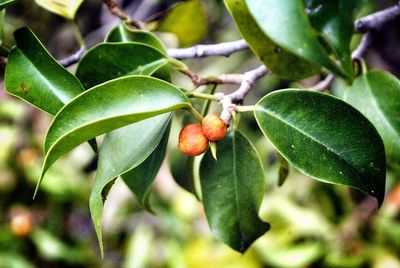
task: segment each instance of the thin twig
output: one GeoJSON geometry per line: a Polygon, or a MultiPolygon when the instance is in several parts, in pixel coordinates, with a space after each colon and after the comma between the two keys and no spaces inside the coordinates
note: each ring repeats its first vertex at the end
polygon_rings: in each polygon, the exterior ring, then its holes
{"type": "Polygon", "coordinates": [[[369,222],[372,216],[376,213],[378,206],[377,199],[371,196],[368,196],[363,200],[344,223],[336,238],[337,243],[344,245],[355,238],[360,227],[364,225],[369,222]]]}
{"type": "Polygon", "coordinates": [[[217,44],[207,45],[202,45],[202,44],[187,48],[179,49],[168,49],[168,55],[172,58],[178,59],[199,58],[213,56],[222,56],[229,57],[232,53],[243,50],[247,49],[248,45],[245,40],[238,40],[236,41],[226,42],[217,44]]]}
{"type": "Polygon", "coordinates": [[[335,77],[333,74],[330,74],[326,76],[325,79],[324,79],[320,81],[316,84],[310,88],[308,89],[314,91],[318,91],[322,92],[326,90],[330,85],[333,81],[335,77]]]}
{"type": "Polygon", "coordinates": [[[223,110],[220,117],[228,125],[232,117],[232,112],[236,111],[236,104],[242,101],[254,85],[255,81],[264,76],[269,72],[263,64],[260,67],[244,73],[242,77],[242,81],[240,87],[235,91],[230,94],[226,95],[219,93],[217,96],[219,97],[223,110]]]}
{"type": "Polygon", "coordinates": [[[356,49],[352,52],[352,59],[355,61],[361,61],[369,46],[371,45],[373,37],[372,39],[372,37],[373,33],[370,31],[366,33],[365,33],[360,43],[356,49]]]}
{"type": "Polygon", "coordinates": [[[398,4],[389,8],[373,13],[359,19],[355,22],[355,31],[361,33],[365,33],[372,30],[380,30],[384,25],[400,16],[400,2],[399,0],[398,4]]]}
{"type": "Polygon", "coordinates": [[[216,76],[202,77],[197,74],[190,69],[186,68],[188,69],[178,69],[181,73],[187,76],[191,79],[193,84],[197,87],[204,85],[210,85],[229,84],[241,84],[243,80],[243,74],[223,74],[219,76],[216,76]]]}
{"type": "Polygon", "coordinates": [[[121,20],[126,21],[132,25],[132,26],[137,28],[140,29],[145,29],[145,25],[143,22],[132,19],[130,15],[121,10],[120,8],[114,0],[103,0],[103,1],[108,8],[111,13],[116,16],[120,18],[121,20]]]}
{"type": "Polygon", "coordinates": [[[87,51],[85,47],[80,48],[78,51],[71,55],[66,58],[59,60],[59,63],[65,67],[68,67],[78,62],[85,53],[87,51]]]}

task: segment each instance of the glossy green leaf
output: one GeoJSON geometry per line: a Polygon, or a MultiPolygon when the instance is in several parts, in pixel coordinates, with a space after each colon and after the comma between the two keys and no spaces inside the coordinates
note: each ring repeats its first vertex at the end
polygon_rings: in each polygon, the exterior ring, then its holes
{"type": "Polygon", "coordinates": [[[5,8],[9,5],[13,4],[19,0],[0,0],[0,10],[5,8]]]}
{"type": "Polygon", "coordinates": [[[198,197],[196,190],[194,176],[194,158],[182,153],[176,148],[170,153],[169,158],[169,165],[172,177],[179,186],[198,197]]]}
{"type": "Polygon", "coordinates": [[[136,74],[149,75],[167,63],[169,61],[164,54],[158,50],[148,45],[132,42],[130,43],[102,43],[89,50],[81,60],[77,68],[76,74],[80,81],[81,81],[85,88],[89,88],[109,80],[123,76],[136,74]]]}
{"type": "Polygon", "coordinates": [[[217,162],[213,157],[209,149],[200,163],[200,176],[203,201],[207,218],[211,229],[216,238],[228,245],[236,251],[244,252],[252,243],[269,229],[269,224],[260,220],[258,214],[264,192],[264,173],[260,159],[256,150],[247,138],[237,131],[230,131],[225,138],[218,143],[217,162]]]}
{"type": "MultiPolygon", "coordinates": [[[[147,159],[142,163],[138,166],[127,172],[122,175],[122,178],[127,185],[136,196],[140,203],[142,207],[149,211],[152,211],[150,205],[149,200],[150,188],[155,179],[158,172],[164,159],[167,147],[169,135],[169,129],[165,131],[165,132],[161,140],[155,149],[147,159]]],[[[163,120],[168,124],[169,120],[163,120]]]]}
{"type": "Polygon", "coordinates": [[[352,86],[344,86],[342,98],[359,110],[373,123],[383,140],[387,156],[393,160],[400,162],[400,81],[394,76],[387,72],[381,71],[372,71],[358,77],[354,82],[352,86]]]}
{"type": "Polygon", "coordinates": [[[354,13],[356,9],[362,1],[358,0],[309,0],[307,4],[308,15],[314,28],[318,30],[327,41],[333,49],[338,57],[347,73],[352,74],[352,64],[350,48],[350,44],[354,31],[354,13]]]}
{"type": "Polygon", "coordinates": [[[166,49],[159,39],[150,31],[140,30],[128,28],[125,24],[120,24],[110,31],[106,37],[105,42],[135,42],[149,45],[153,47],[166,54],[166,49]]]}
{"type": "Polygon", "coordinates": [[[317,31],[313,28],[305,12],[305,8],[303,0],[282,1],[280,0],[245,0],[250,12],[263,32],[272,39],[275,43],[298,56],[314,63],[322,66],[337,74],[350,79],[351,75],[347,73],[339,66],[335,62],[331,57],[330,53],[321,42],[320,36],[317,31]]]}
{"type": "Polygon", "coordinates": [[[296,80],[310,76],[318,72],[320,68],[319,66],[308,61],[284,49],[272,41],[270,37],[264,32],[260,28],[257,23],[249,12],[248,8],[244,0],[224,0],[225,3],[235,21],[237,27],[243,37],[249,45],[252,50],[268,68],[272,72],[283,78],[292,79],[296,80]]]}
{"type": "MultiPolygon", "coordinates": [[[[155,169],[154,162],[145,159],[155,159],[161,155],[155,156],[152,152],[156,154],[161,153],[156,148],[167,128],[171,113],[166,113],[150,118],[146,119],[113,131],[107,134],[100,149],[98,167],[94,184],[92,190],[89,203],[92,217],[99,242],[101,251],[103,254],[103,249],[101,223],[104,203],[103,194],[107,185],[120,175],[128,172],[127,176],[123,175],[122,177],[129,186],[136,186],[131,175],[134,175],[134,171],[129,175],[129,171],[133,170],[137,167],[141,170],[146,167],[155,169]]],[[[149,177],[142,177],[137,179],[142,181],[143,190],[152,180],[150,173],[140,175],[149,175],[149,177]]],[[[140,194],[140,189],[137,190],[130,187],[134,192],[140,194]]],[[[144,197],[146,193],[144,191],[141,197],[144,197]]]]}
{"type": "Polygon", "coordinates": [[[28,28],[22,28],[17,30],[14,34],[16,45],[9,53],[5,74],[5,88],[9,93],[26,101],[36,107],[52,115],[54,115],[67,103],[73,98],[84,91],[84,89],[77,78],[69,72],[63,67],[50,55],[37,38],[28,28]]]}
{"type": "MultiPolygon", "coordinates": [[[[148,31],[140,30],[129,28],[124,24],[119,25],[110,31],[106,38],[106,42],[134,42],[149,45],[153,48],[157,49],[162,53],[167,56],[167,52],[166,49],[160,40],[152,33],[148,31]]],[[[148,74],[166,81],[170,82],[171,78],[171,69],[167,61],[156,69],[149,68],[147,73],[142,74],[148,74]]],[[[152,65],[152,59],[150,58],[147,64],[152,65]]],[[[120,71],[123,73],[123,70],[120,71]]]]}
{"type": "MultiPolygon", "coordinates": [[[[127,76],[104,83],[89,90],[83,93],[64,106],[56,116],[48,130],[45,142],[45,150],[46,154],[41,179],[49,167],[59,158],[86,140],[90,139],[102,134],[133,123],[171,111],[182,108],[190,108],[190,103],[186,96],[178,89],[171,84],[158,79],[145,76],[127,76]]],[[[38,183],[39,186],[41,178],[38,183]]]]}
{"type": "Polygon", "coordinates": [[[368,194],[375,196],[381,205],[384,197],[386,165],[384,147],[381,139],[375,128],[363,115],[350,105],[336,98],[329,95],[311,91],[288,89],[274,92],[261,99],[256,106],[255,117],[262,131],[289,163],[305,174],[315,179],[330,183],[347,185],[358,189],[368,194]]]}
{"type": "Polygon", "coordinates": [[[40,6],[46,9],[51,12],[59,15],[71,20],[75,18],[75,15],[83,0],[35,0],[36,3],[40,6]]]}
{"type": "Polygon", "coordinates": [[[158,31],[174,33],[177,37],[182,47],[189,46],[195,44],[199,42],[204,38],[208,31],[207,26],[208,24],[206,12],[200,0],[190,0],[181,2],[172,7],[168,14],[164,17],[157,28],[158,31]]]}

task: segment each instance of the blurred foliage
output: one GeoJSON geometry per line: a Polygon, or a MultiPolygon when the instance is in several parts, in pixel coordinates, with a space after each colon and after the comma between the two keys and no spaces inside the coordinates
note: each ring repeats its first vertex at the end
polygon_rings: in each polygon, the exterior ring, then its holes
{"type": "MultiPolygon", "coordinates": [[[[31,200],[42,164],[43,140],[50,117],[4,94],[2,89],[0,95],[0,268],[61,267],[271,267],[400,267],[400,170],[397,166],[389,167],[387,177],[387,196],[380,210],[363,223],[359,219],[363,211],[359,207],[365,200],[363,195],[345,187],[328,185],[313,181],[289,167],[289,174],[282,186],[278,187],[280,165],[278,156],[271,145],[263,137],[252,117],[243,114],[238,128],[249,137],[256,146],[265,167],[266,190],[260,217],[271,222],[271,230],[262,237],[243,255],[233,251],[213,238],[207,225],[203,208],[195,197],[178,186],[173,180],[166,164],[161,169],[150,197],[151,204],[156,216],[144,211],[123,182],[119,179],[109,194],[104,213],[104,230],[105,258],[101,260],[94,229],[90,218],[87,204],[94,175],[92,171],[96,161],[88,144],[83,145],[61,160],[51,169],[36,199],[31,200]],[[23,235],[16,233],[12,226],[13,219],[21,214],[27,215],[31,225],[31,231],[23,235]]],[[[12,33],[18,27],[28,25],[34,30],[57,59],[73,53],[78,47],[71,29],[71,22],[44,10],[28,0],[21,0],[8,9],[5,20],[4,43],[11,47],[13,42],[12,33]]],[[[78,11],[77,19],[88,44],[99,43],[113,26],[106,23],[112,19],[106,10],[102,10],[99,1],[85,0],[78,11]]],[[[202,75],[243,72],[258,64],[257,58],[248,51],[242,51],[227,58],[216,58],[186,61],[194,70],[202,75]]],[[[367,59],[370,65],[389,70],[398,76],[400,28],[398,23],[379,35],[384,39],[373,45],[367,59]]],[[[204,37],[203,42],[218,42],[238,39],[239,35],[221,1],[204,0],[210,32],[204,37]]],[[[271,75],[257,82],[256,89],[246,98],[246,102],[253,103],[267,92],[292,85],[287,81],[271,75]]],[[[152,3],[140,16],[148,16],[165,10],[177,1],[127,1],[122,2],[127,11],[146,2],[152,3]]],[[[365,7],[366,13],[392,4],[396,1],[369,1],[365,7]]],[[[172,159],[178,133],[171,131],[169,155],[172,159]]],[[[190,85],[184,76],[177,75],[173,78],[177,84],[190,85]]],[[[168,45],[177,43],[167,35],[160,35],[168,45]]],[[[184,115],[173,120],[174,125],[179,125],[184,119],[184,115]]],[[[219,91],[231,91],[231,86],[220,86],[219,91]]],[[[301,83],[313,84],[312,78],[301,83]]]]}

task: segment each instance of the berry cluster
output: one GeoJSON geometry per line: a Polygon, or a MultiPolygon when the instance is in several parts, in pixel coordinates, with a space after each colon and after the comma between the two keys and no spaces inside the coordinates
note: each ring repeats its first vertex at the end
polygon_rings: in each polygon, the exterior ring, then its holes
{"type": "Polygon", "coordinates": [[[179,142],[178,147],[181,152],[188,155],[192,156],[196,156],[201,154],[205,152],[208,147],[209,141],[215,142],[220,140],[224,138],[226,134],[227,130],[227,125],[219,116],[215,115],[208,115],[202,119],[202,124],[190,124],[185,126],[181,131],[179,135],[179,142]]]}

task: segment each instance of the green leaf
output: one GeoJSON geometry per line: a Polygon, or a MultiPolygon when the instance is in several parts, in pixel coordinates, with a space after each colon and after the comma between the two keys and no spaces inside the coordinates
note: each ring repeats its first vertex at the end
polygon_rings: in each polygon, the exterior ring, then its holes
{"type": "Polygon", "coordinates": [[[235,21],[237,27],[243,37],[249,45],[253,52],[256,54],[269,70],[283,78],[296,80],[311,76],[319,71],[319,66],[308,61],[284,49],[271,40],[271,38],[264,32],[260,28],[257,23],[249,12],[248,8],[244,0],[224,0],[225,3],[235,21]]]}
{"type": "Polygon", "coordinates": [[[256,106],[255,115],[258,124],[265,135],[288,161],[292,165],[305,174],[313,178],[324,182],[347,185],[353,187],[376,197],[380,205],[384,199],[386,165],[384,148],[381,138],[374,127],[360,112],[341,100],[326,94],[304,90],[288,89],[274,92],[269,94],[259,101],[256,106]]]}
{"type": "Polygon", "coordinates": [[[196,187],[194,171],[194,158],[182,153],[176,148],[169,154],[169,165],[172,176],[176,183],[181,187],[194,195],[200,200],[199,195],[196,190],[196,187]]]}
{"type": "Polygon", "coordinates": [[[164,54],[151,46],[139,43],[102,43],[89,50],[82,59],[81,59],[77,68],[76,74],[86,89],[104,82],[118,77],[135,74],[150,75],[168,62],[168,60],[164,54]]]}
{"type": "Polygon", "coordinates": [[[71,20],[75,18],[75,15],[80,5],[82,4],[83,0],[70,0],[66,1],[62,0],[35,0],[36,3],[40,6],[46,9],[51,12],[64,17],[71,20]]]}
{"type": "Polygon", "coordinates": [[[83,93],[64,106],[56,116],[50,126],[46,136],[45,145],[45,149],[46,155],[41,177],[38,183],[38,187],[40,182],[48,168],[59,158],[86,140],[90,139],[102,134],[133,123],[164,113],[172,111],[177,109],[190,107],[190,103],[186,96],[178,89],[174,86],[164,81],[146,76],[128,76],[104,83],[89,90],[83,93]]]}
{"type": "MultiPolygon", "coordinates": [[[[40,42],[30,29],[26,28],[22,28],[15,31],[14,35],[16,42],[16,46],[12,48],[8,56],[8,60],[5,73],[5,88],[10,94],[20,98],[41,110],[50,114],[54,115],[67,103],[85,90],[77,78],[69,72],[55,60],[40,42]]],[[[89,143],[94,151],[97,152],[97,147],[96,140],[94,139],[89,141],[89,143]]]]}
{"type": "Polygon", "coordinates": [[[149,45],[157,49],[166,55],[166,49],[160,40],[152,33],[150,31],[140,30],[129,28],[124,24],[120,24],[110,31],[106,37],[105,41],[110,43],[113,42],[135,42],[149,45]]]}
{"type": "Polygon", "coordinates": [[[67,103],[73,98],[83,92],[84,90],[78,79],[58,63],[47,51],[30,29],[26,28],[22,28],[15,31],[14,35],[16,43],[15,47],[11,49],[5,71],[5,88],[9,93],[22,99],[45,112],[54,115],[67,103]]]}
{"type": "Polygon", "coordinates": [[[200,163],[200,175],[203,201],[207,218],[211,229],[216,238],[228,245],[236,251],[244,252],[252,243],[269,229],[269,224],[261,221],[258,214],[264,192],[264,173],[260,159],[256,150],[247,138],[237,131],[230,131],[225,138],[218,143],[217,162],[213,157],[209,149],[200,163]]]}
{"type": "MultiPolygon", "coordinates": [[[[136,196],[141,206],[149,211],[152,211],[150,205],[149,200],[150,188],[159,170],[164,159],[167,147],[169,135],[169,127],[165,132],[161,140],[155,149],[147,159],[142,163],[138,166],[127,172],[122,175],[122,178],[127,185],[136,196]]],[[[170,120],[166,120],[167,125],[170,120]]]]}
{"type": "Polygon", "coordinates": [[[13,4],[17,1],[19,0],[0,0],[0,10],[5,8],[9,5],[13,4]]]}
{"type": "Polygon", "coordinates": [[[343,86],[343,100],[349,103],[362,112],[375,126],[383,140],[387,155],[390,159],[400,161],[400,81],[394,76],[387,72],[381,71],[372,71],[358,77],[354,82],[352,86],[343,86]]]}
{"type": "MultiPolygon", "coordinates": [[[[155,49],[159,50],[162,53],[167,57],[167,53],[166,49],[160,40],[152,33],[148,31],[140,30],[130,28],[125,24],[121,24],[110,31],[106,38],[106,42],[134,42],[148,45],[155,49]]],[[[168,63],[170,62],[166,62],[160,65],[157,70],[150,69],[148,74],[166,81],[170,82],[171,78],[171,69],[168,63]]],[[[148,59],[151,61],[147,64],[152,64],[152,59],[148,59]]]]}
{"type": "Polygon", "coordinates": [[[352,73],[352,62],[350,48],[350,44],[354,31],[354,13],[362,0],[309,0],[307,4],[308,15],[314,28],[318,30],[334,50],[339,60],[341,61],[346,72],[350,74],[352,73]]]}
{"type": "Polygon", "coordinates": [[[342,67],[338,66],[332,58],[321,42],[319,34],[312,26],[305,12],[303,0],[282,1],[280,0],[245,0],[248,6],[250,12],[263,32],[268,36],[276,43],[287,50],[302,58],[322,66],[339,75],[349,79],[351,78],[351,74],[345,72],[342,67]]]}
{"type": "Polygon", "coordinates": [[[174,33],[177,37],[180,43],[180,46],[189,46],[195,44],[199,42],[204,38],[208,31],[207,26],[208,24],[206,12],[200,0],[190,0],[176,4],[162,20],[157,28],[158,31],[174,33]]]}
{"type": "MultiPolygon", "coordinates": [[[[149,156],[152,159],[159,156],[150,155],[153,151],[159,153],[159,150],[155,150],[168,126],[171,115],[170,113],[165,113],[124,127],[113,131],[107,134],[100,150],[98,167],[94,184],[92,190],[89,203],[92,217],[99,242],[101,251],[103,253],[102,233],[101,224],[104,203],[102,195],[105,191],[106,186],[110,183],[117,177],[129,171],[141,166],[151,168],[156,166],[151,166],[152,163],[146,162],[149,156]]],[[[123,175],[124,181],[130,186],[136,186],[135,182],[132,182],[132,178],[129,173],[127,176],[123,175]]],[[[145,185],[153,179],[146,177],[142,183],[145,185]]],[[[140,193],[135,189],[134,193],[140,193]]],[[[135,175],[133,171],[131,175],[135,175]]]]}

